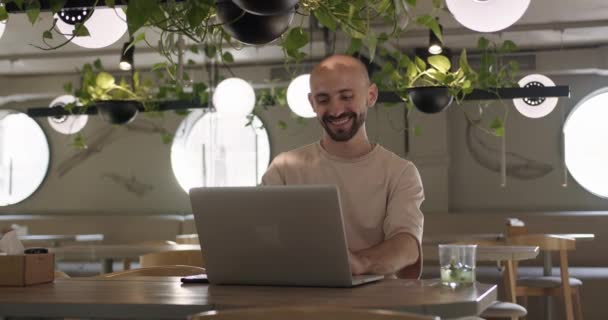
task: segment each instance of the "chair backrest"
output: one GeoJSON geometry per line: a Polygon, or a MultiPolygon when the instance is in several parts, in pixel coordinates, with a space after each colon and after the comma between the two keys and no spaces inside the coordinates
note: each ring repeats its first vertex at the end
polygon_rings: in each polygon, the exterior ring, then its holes
{"type": "Polygon", "coordinates": [[[59,270],[55,270],[54,273],[54,278],[57,279],[66,279],[70,278],[70,276],[64,272],[59,270]]]}
{"type": "Polygon", "coordinates": [[[190,317],[191,320],[431,320],[438,319],[437,317],[417,315],[412,313],[396,312],[381,310],[359,309],[320,307],[317,306],[313,307],[281,307],[245,309],[212,311],[196,314],[190,317]]]}
{"type": "Polygon", "coordinates": [[[183,265],[200,267],[204,267],[204,262],[201,250],[175,250],[173,251],[167,251],[151,253],[140,256],[140,266],[143,267],[159,266],[170,265],[183,265]]]}
{"type": "Polygon", "coordinates": [[[506,231],[507,237],[517,236],[520,235],[527,234],[528,230],[525,224],[522,220],[515,218],[509,218],[506,222],[507,228],[506,226],[506,231]]]}
{"type": "Polygon", "coordinates": [[[199,243],[199,241],[198,234],[181,234],[176,236],[176,243],[181,244],[193,244],[198,245],[199,243]]]}
{"type": "Polygon", "coordinates": [[[94,278],[119,278],[126,277],[149,276],[176,276],[181,277],[206,273],[205,269],[200,267],[179,265],[172,265],[170,266],[160,266],[141,268],[122,271],[98,275],[94,278]]]}

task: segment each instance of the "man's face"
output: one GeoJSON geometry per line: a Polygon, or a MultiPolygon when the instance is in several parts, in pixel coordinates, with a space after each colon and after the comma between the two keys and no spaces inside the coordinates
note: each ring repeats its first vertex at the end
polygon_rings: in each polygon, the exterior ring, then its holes
{"type": "Polygon", "coordinates": [[[329,136],[335,141],[341,142],[348,141],[354,137],[365,122],[368,106],[371,104],[368,100],[368,93],[370,86],[367,80],[362,74],[360,69],[356,66],[341,64],[333,64],[326,67],[322,67],[315,71],[311,79],[311,93],[309,97],[312,106],[316,113],[318,119],[329,136]]]}

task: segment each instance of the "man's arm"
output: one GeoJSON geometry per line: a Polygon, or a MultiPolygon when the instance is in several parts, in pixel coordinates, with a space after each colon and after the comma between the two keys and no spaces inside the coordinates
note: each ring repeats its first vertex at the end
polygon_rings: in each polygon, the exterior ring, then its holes
{"type": "Polygon", "coordinates": [[[379,274],[384,275],[393,274],[401,270],[407,266],[411,265],[417,262],[419,257],[419,249],[417,241],[410,233],[399,233],[391,238],[386,240],[375,246],[355,252],[351,252],[350,257],[351,270],[354,275],[367,274],[379,274]]]}

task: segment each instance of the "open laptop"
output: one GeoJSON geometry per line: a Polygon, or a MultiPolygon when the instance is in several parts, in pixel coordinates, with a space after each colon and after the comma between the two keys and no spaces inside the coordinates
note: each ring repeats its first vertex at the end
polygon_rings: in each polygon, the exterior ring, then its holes
{"type": "Polygon", "coordinates": [[[230,187],[194,188],[190,190],[190,198],[202,251],[205,257],[205,265],[209,282],[213,284],[313,286],[332,287],[350,287],[384,278],[377,275],[351,276],[346,240],[338,191],[336,186],[300,185],[296,186],[230,187]]]}

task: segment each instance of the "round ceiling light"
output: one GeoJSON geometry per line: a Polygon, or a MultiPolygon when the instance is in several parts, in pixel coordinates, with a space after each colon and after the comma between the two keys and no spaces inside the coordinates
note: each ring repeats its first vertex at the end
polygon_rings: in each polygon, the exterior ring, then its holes
{"type": "Polygon", "coordinates": [[[99,8],[92,11],[92,8],[80,8],[76,9],[63,9],[55,15],[58,19],[56,25],[60,32],[67,38],[71,38],[76,24],[83,21],[91,36],[78,36],[73,38],[71,42],[79,46],[86,48],[102,48],[111,45],[117,41],[124,35],[127,30],[126,15],[122,9],[103,8],[99,8]]]}
{"type": "Polygon", "coordinates": [[[585,189],[593,194],[608,199],[608,170],[605,169],[608,162],[608,148],[605,147],[608,140],[608,133],[605,129],[605,120],[608,116],[608,88],[603,88],[592,93],[581,100],[573,109],[566,120],[563,127],[564,141],[565,163],[572,177],[585,189]]]}
{"type": "Polygon", "coordinates": [[[457,21],[467,28],[479,32],[494,32],[502,30],[512,25],[522,17],[530,4],[530,0],[447,0],[446,3],[449,10],[457,21]]]}
{"type": "Polygon", "coordinates": [[[6,21],[2,21],[4,22],[0,22],[0,38],[1,38],[4,32],[6,25],[6,21]]]}
{"type": "MultiPolygon", "coordinates": [[[[513,102],[517,110],[526,117],[531,118],[540,118],[545,116],[552,112],[558,103],[558,97],[526,97],[528,98],[513,99],[513,102]]],[[[555,83],[549,78],[540,74],[531,74],[521,79],[518,83],[520,87],[525,88],[542,87],[555,86],[555,83]]]]}
{"type": "Polygon", "coordinates": [[[290,109],[296,114],[301,117],[306,118],[311,118],[316,117],[316,113],[314,112],[312,107],[308,99],[308,95],[310,92],[310,74],[305,74],[299,76],[292,80],[288,87],[286,94],[287,96],[287,102],[290,109]]]}
{"type": "Polygon", "coordinates": [[[214,107],[216,108],[217,112],[227,116],[247,116],[252,112],[256,102],[255,92],[252,86],[245,80],[238,78],[229,78],[220,82],[214,91],[212,99],[214,107]]]}
{"type": "MultiPolygon", "coordinates": [[[[68,135],[73,134],[78,132],[84,128],[88,120],[88,116],[86,115],[69,116],[63,115],[65,116],[53,117],[48,117],[48,121],[52,128],[58,132],[68,135]]],[[[49,106],[51,108],[55,108],[59,107],[61,108],[70,103],[76,102],[76,97],[69,95],[63,95],[58,97],[51,102],[49,106]]]]}

